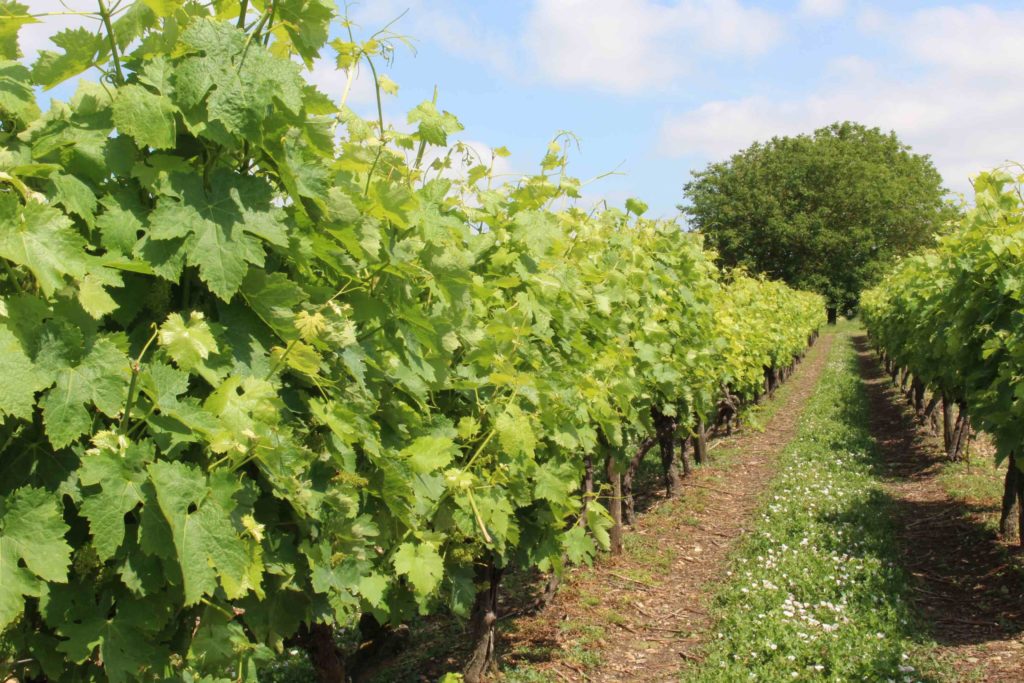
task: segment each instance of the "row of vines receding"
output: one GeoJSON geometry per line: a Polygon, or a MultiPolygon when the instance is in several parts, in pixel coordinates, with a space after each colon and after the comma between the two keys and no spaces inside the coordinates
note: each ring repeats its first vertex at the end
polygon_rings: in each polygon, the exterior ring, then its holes
{"type": "Polygon", "coordinates": [[[361,42],[352,37],[329,0],[98,1],[93,26],[61,31],[29,66],[19,59],[18,27],[47,19],[15,1],[0,2],[0,429],[0,655],[4,676],[50,681],[135,680],[250,681],[287,646],[306,647],[325,680],[344,676],[331,629],[397,625],[426,614],[449,612],[470,620],[478,645],[466,667],[467,679],[477,679],[491,663],[495,598],[502,573],[517,568],[559,575],[568,563],[584,563],[621,536],[619,495],[602,505],[593,472],[631,492],[634,456],[652,435],[668,451],[664,471],[673,485],[673,440],[700,433],[714,417],[773,388],[824,323],[822,298],[738,273],[720,273],[699,237],[670,222],[644,219],[641,201],[592,213],[573,207],[581,184],[566,173],[565,138],[552,143],[536,174],[504,182],[494,174],[494,161],[448,141],[462,125],[430,100],[410,111],[406,128],[359,117],[346,103],[356,78],[373,77],[379,99],[397,86],[377,71],[401,38],[385,30],[361,42]],[[309,84],[307,69],[321,56],[337,60],[337,80],[328,93],[309,84]],[[73,97],[40,110],[36,91],[80,79],[73,97]]]}
{"type": "Polygon", "coordinates": [[[982,174],[975,180],[975,205],[932,247],[902,261],[876,288],[863,293],[861,311],[870,335],[895,383],[904,388],[921,421],[937,432],[939,408],[943,414],[942,431],[949,460],[964,458],[973,427],[987,432],[995,442],[997,462],[1009,460],[1001,526],[1004,533],[1015,498],[1021,505],[1020,541],[1024,545],[1024,382],[1024,225],[1023,175],[1014,177],[1004,169],[982,174]]]}

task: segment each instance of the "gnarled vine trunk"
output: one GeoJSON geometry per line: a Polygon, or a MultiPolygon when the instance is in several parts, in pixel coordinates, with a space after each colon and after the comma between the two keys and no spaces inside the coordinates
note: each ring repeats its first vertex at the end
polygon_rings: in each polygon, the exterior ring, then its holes
{"type": "Polygon", "coordinates": [[[1000,535],[1005,538],[1009,531],[1009,519],[1015,503],[1018,509],[1018,539],[1021,547],[1024,547],[1024,473],[1018,468],[1015,457],[1012,452],[1008,459],[1007,472],[1004,481],[1004,489],[1001,514],[999,525],[1000,535]]]}
{"type": "Polygon", "coordinates": [[[666,495],[670,497],[676,496],[682,488],[681,479],[675,457],[674,439],[677,423],[673,418],[664,414],[658,408],[652,408],[652,416],[660,449],[666,495]]]}
{"type": "Polygon", "coordinates": [[[316,676],[317,683],[345,683],[346,677],[344,662],[335,642],[333,626],[322,623],[315,623],[307,627],[303,625],[298,634],[298,639],[308,655],[316,676]]]}
{"type": "Polygon", "coordinates": [[[967,445],[969,441],[971,428],[966,404],[961,402],[959,406],[958,414],[949,447],[947,451],[947,458],[952,461],[957,461],[961,459],[966,451],[967,445]]]}
{"type": "Polygon", "coordinates": [[[943,416],[943,438],[944,450],[948,453],[951,447],[954,429],[953,408],[952,402],[948,397],[944,395],[942,400],[943,416]]]}
{"type": "Polygon", "coordinates": [[[706,464],[707,459],[706,427],[703,419],[698,419],[697,422],[695,438],[693,439],[694,451],[694,461],[698,464],[706,464]]]}
{"type": "Polygon", "coordinates": [[[622,477],[617,468],[614,457],[610,453],[606,456],[605,467],[606,475],[611,486],[611,492],[608,503],[608,508],[613,524],[609,531],[610,543],[610,552],[614,555],[618,555],[623,552],[622,485],[622,477]]]}
{"type": "Polygon", "coordinates": [[[495,627],[497,619],[499,588],[503,570],[495,566],[493,559],[489,559],[484,566],[478,569],[478,579],[487,586],[482,590],[478,591],[469,622],[470,636],[474,644],[473,649],[463,669],[463,676],[466,683],[481,683],[487,675],[497,670],[496,647],[497,634],[495,627]]]}
{"type": "Polygon", "coordinates": [[[651,436],[643,440],[629,462],[625,473],[622,478],[622,489],[625,523],[631,525],[635,524],[635,501],[633,493],[633,481],[645,456],[652,447],[658,442],[656,436],[651,436]]]}

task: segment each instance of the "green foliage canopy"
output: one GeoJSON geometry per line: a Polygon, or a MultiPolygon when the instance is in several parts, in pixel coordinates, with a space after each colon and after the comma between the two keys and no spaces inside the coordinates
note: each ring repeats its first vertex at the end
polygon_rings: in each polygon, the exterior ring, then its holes
{"type": "Polygon", "coordinates": [[[686,204],[682,207],[692,228],[702,233],[726,266],[741,266],[800,288],[823,293],[832,309],[855,306],[860,290],[874,283],[892,259],[927,243],[948,217],[940,176],[927,156],[915,154],[893,134],[846,121],[822,128],[809,135],[772,138],[768,143],[755,143],[724,162],[710,164],[683,187],[686,204]]]}
{"type": "Polygon", "coordinates": [[[353,625],[364,612],[391,624],[443,609],[466,616],[478,591],[477,569],[488,564],[561,571],[564,559],[587,563],[608,540],[609,514],[590,500],[586,530],[576,524],[585,456],[625,459],[625,446],[651,431],[652,410],[689,418],[711,414],[722,381],[750,392],[764,364],[789,363],[823,319],[821,297],[748,277],[743,286],[763,296],[732,296],[700,239],[672,223],[642,219],[642,202],[594,214],[551,206],[580,196],[561,145],[554,141],[535,175],[496,184],[492,161],[475,159],[463,176],[451,172],[455,148],[423,165],[426,147],[444,148],[461,124],[430,101],[413,109],[410,133],[356,116],[343,101],[356,67],[387,56],[387,37],[335,42],[341,97],[331,97],[306,83],[301,69],[324,50],[335,3],[322,0],[204,4],[177,0],[101,3],[96,30],[63,31],[29,69],[18,63],[17,26],[36,20],[21,3],[0,3],[0,104],[0,473],[0,661],[23,660],[18,675],[61,681],[154,680],[251,681],[302,624],[353,625]],[[81,80],[72,99],[39,111],[32,88],[53,86],[90,69],[101,71],[101,83],[81,80]]]}
{"type": "Polygon", "coordinates": [[[975,205],[936,246],[901,261],[877,286],[863,294],[862,313],[875,345],[886,351],[898,366],[908,368],[916,377],[951,400],[966,404],[976,425],[993,436],[997,448],[996,459],[1020,453],[1024,435],[1024,277],[1024,201],[1021,194],[1024,174],[1012,175],[1004,169],[980,174],[975,180],[975,205]]]}

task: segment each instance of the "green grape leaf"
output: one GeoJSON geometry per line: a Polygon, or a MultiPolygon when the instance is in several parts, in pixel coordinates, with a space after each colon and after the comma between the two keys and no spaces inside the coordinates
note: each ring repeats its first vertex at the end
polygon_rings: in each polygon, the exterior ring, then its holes
{"type": "Polygon", "coordinates": [[[183,463],[162,461],[151,464],[148,468],[162,514],[171,528],[173,541],[184,583],[185,605],[197,604],[204,595],[212,595],[216,588],[218,576],[227,596],[232,599],[241,597],[251,589],[257,590],[261,564],[235,529],[228,512],[209,493],[206,477],[197,469],[183,463]]]}
{"type": "Polygon", "coordinates": [[[500,445],[508,454],[516,456],[521,455],[533,456],[536,443],[536,438],[528,417],[513,409],[499,416],[495,422],[495,427],[500,445]]]}
{"type": "Polygon", "coordinates": [[[0,576],[4,577],[0,585],[0,629],[4,628],[21,613],[24,605],[23,595],[39,595],[37,578],[49,582],[66,583],[70,563],[71,549],[64,537],[68,529],[64,521],[58,497],[48,491],[32,487],[22,487],[5,499],[0,499],[0,576]]]}
{"type": "Polygon", "coordinates": [[[133,138],[141,148],[167,149],[175,147],[176,136],[175,108],[172,102],[165,96],[152,93],[143,87],[136,85],[126,85],[118,89],[112,106],[113,122],[118,131],[133,138]]]}
{"type": "Polygon", "coordinates": [[[388,585],[388,580],[383,576],[377,573],[373,573],[362,576],[359,581],[358,592],[372,607],[379,607],[382,605],[384,596],[388,585]]]}
{"type": "Polygon", "coordinates": [[[51,88],[85,71],[94,65],[99,54],[105,51],[106,45],[102,35],[93,33],[84,28],[62,30],[50,38],[53,43],[64,50],[63,54],[47,50],[41,50],[32,68],[32,75],[35,82],[47,89],[51,88]]]}
{"type": "Polygon", "coordinates": [[[589,563],[594,555],[596,550],[593,540],[586,534],[586,530],[581,526],[575,526],[563,535],[562,539],[564,552],[570,561],[575,564],[589,563]]]}
{"type": "Polygon", "coordinates": [[[85,252],[86,242],[73,227],[71,221],[60,211],[39,202],[30,201],[23,207],[13,194],[0,194],[0,257],[27,268],[32,272],[44,294],[50,296],[65,284],[64,275],[82,279],[91,265],[90,256],[85,252]]]}
{"type": "Polygon", "coordinates": [[[450,437],[437,435],[430,435],[417,438],[408,446],[401,451],[400,455],[406,459],[413,471],[419,474],[425,474],[434,472],[447,466],[459,453],[458,447],[450,437]]]}
{"type": "Polygon", "coordinates": [[[84,309],[94,318],[99,319],[117,309],[119,305],[108,292],[106,288],[110,286],[118,287],[123,285],[123,281],[120,275],[111,269],[99,269],[91,272],[83,278],[79,284],[78,299],[84,309]]]}
{"type": "Polygon", "coordinates": [[[180,107],[185,110],[196,107],[205,100],[207,116],[229,133],[251,141],[258,141],[270,110],[277,116],[299,116],[303,105],[303,82],[300,75],[300,66],[288,59],[271,55],[262,46],[253,45],[244,32],[224,23],[202,19],[194,22],[184,31],[181,40],[183,48],[194,54],[185,58],[176,69],[174,80],[175,94],[180,107]]]}
{"type": "MultiPolygon", "coordinates": [[[[275,6],[276,16],[280,23],[274,34],[280,39],[277,45],[290,46],[301,56],[308,68],[319,55],[319,50],[327,40],[329,26],[336,13],[336,4],[329,0],[279,0],[275,6]]],[[[272,47],[273,53],[278,51],[272,47]]]]}
{"type": "Polygon", "coordinates": [[[0,0],[0,57],[9,60],[17,60],[23,56],[18,44],[18,33],[21,27],[27,24],[38,23],[38,19],[28,15],[29,8],[24,4],[11,0],[0,0]]]}
{"type": "Polygon", "coordinates": [[[241,286],[250,264],[263,265],[265,256],[261,240],[280,246],[287,246],[286,229],[279,210],[271,206],[272,190],[265,180],[252,176],[244,176],[222,169],[212,174],[208,192],[200,176],[172,174],[172,183],[176,197],[165,197],[161,199],[151,217],[150,239],[158,241],[170,241],[172,252],[167,256],[168,260],[179,254],[184,255],[188,263],[199,268],[200,276],[220,299],[228,301],[241,286]]]}
{"type": "Polygon", "coordinates": [[[25,124],[33,121],[39,116],[40,112],[31,82],[30,73],[23,65],[17,63],[0,61],[0,111],[8,114],[13,118],[25,124]]]}
{"type": "Polygon", "coordinates": [[[202,313],[192,312],[187,323],[179,313],[171,313],[160,328],[158,335],[159,343],[182,370],[189,371],[199,366],[213,354],[218,353],[218,346],[211,330],[202,313]]]}
{"type": "Polygon", "coordinates": [[[565,462],[557,464],[553,461],[548,461],[538,467],[534,479],[534,497],[538,499],[544,499],[559,505],[568,505],[571,501],[570,494],[576,487],[574,468],[570,463],[565,462]]]}
{"type": "Polygon", "coordinates": [[[63,448],[80,436],[90,431],[93,423],[90,407],[94,406],[109,417],[114,417],[123,409],[126,398],[130,369],[128,357],[109,338],[99,338],[81,359],[69,358],[66,346],[59,339],[45,342],[38,359],[40,363],[55,370],[55,386],[48,391],[40,402],[47,436],[54,448],[63,448]]]}
{"type": "Polygon", "coordinates": [[[158,17],[170,17],[184,4],[185,0],[143,0],[146,6],[150,8],[158,17]]]}
{"type": "Polygon", "coordinates": [[[146,457],[146,448],[133,444],[125,455],[104,451],[86,456],[79,471],[79,482],[84,486],[98,485],[101,489],[96,493],[85,493],[81,508],[82,513],[89,522],[94,546],[101,562],[113,556],[124,540],[125,531],[124,515],[143,501],[142,485],[148,477],[141,467],[146,457]]]}
{"type": "Polygon", "coordinates": [[[636,198],[628,198],[625,203],[627,211],[628,211],[639,217],[646,213],[649,207],[646,203],[636,198]]]}
{"type": "Polygon", "coordinates": [[[430,542],[415,543],[407,542],[400,545],[392,558],[392,563],[397,574],[407,576],[417,595],[423,597],[431,594],[439,584],[444,572],[443,561],[438,553],[436,545],[430,542]]]}
{"type": "Polygon", "coordinates": [[[26,353],[20,341],[5,324],[0,324],[0,377],[4,378],[5,386],[4,391],[0,392],[0,418],[7,415],[26,420],[30,419],[34,410],[35,394],[52,384],[53,377],[36,365],[26,353]]]}
{"type": "Polygon", "coordinates": [[[447,135],[463,130],[463,126],[455,116],[446,111],[440,112],[432,102],[427,101],[420,104],[408,113],[408,123],[413,124],[418,124],[417,133],[421,140],[429,144],[440,146],[448,146],[447,135]]]}
{"type": "Polygon", "coordinates": [[[95,224],[95,212],[97,204],[97,198],[89,187],[83,182],[74,176],[60,173],[55,173],[50,176],[55,188],[54,201],[64,207],[67,212],[76,214],[91,227],[95,224]]]}
{"type": "Polygon", "coordinates": [[[63,638],[56,646],[57,650],[66,654],[71,661],[81,664],[91,659],[97,648],[103,665],[104,679],[117,683],[129,683],[145,678],[142,674],[160,666],[161,661],[166,659],[169,653],[155,644],[155,635],[166,623],[170,613],[166,605],[155,598],[133,598],[116,600],[116,610],[111,610],[110,594],[97,598],[93,585],[75,583],[51,589],[48,596],[40,604],[45,620],[54,626],[63,638]]]}
{"type": "Polygon", "coordinates": [[[130,206],[124,205],[118,197],[108,195],[99,201],[104,210],[96,219],[96,225],[101,234],[101,242],[107,250],[119,252],[124,255],[130,255],[138,241],[138,237],[144,227],[137,214],[131,210],[130,206]]]}

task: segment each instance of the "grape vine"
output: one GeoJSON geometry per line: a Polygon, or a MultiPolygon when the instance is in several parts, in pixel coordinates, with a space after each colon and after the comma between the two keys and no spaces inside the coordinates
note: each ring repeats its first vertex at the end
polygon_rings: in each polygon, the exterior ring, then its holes
{"type": "MultiPolygon", "coordinates": [[[[723,386],[749,399],[763,391],[764,371],[790,366],[825,319],[822,298],[738,273],[721,274],[700,239],[671,222],[647,220],[640,202],[594,214],[554,204],[579,197],[579,182],[566,174],[567,151],[556,139],[535,175],[497,184],[491,160],[473,161],[463,175],[451,172],[453,152],[426,163],[425,148],[445,149],[462,125],[432,100],[409,112],[410,133],[356,115],[345,103],[356,68],[372,68],[380,91],[393,87],[372,65],[390,56],[395,35],[327,40],[337,10],[329,0],[98,2],[95,27],[61,31],[29,67],[18,61],[17,28],[40,19],[22,3],[0,0],[0,366],[5,382],[0,408],[0,658],[13,675],[54,680],[257,680],[257,672],[290,642],[322,647],[319,628],[352,626],[363,616],[390,625],[444,609],[471,619],[484,642],[494,623],[486,617],[503,570],[528,567],[556,573],[609,547],[615,514],[580,487],[595,457],[613,474],[626,469],[627,449],[655,431],[652,415],[672,416],[672,427],[685,435],[712,416],[723,386]],[[303,69],[327,52],[335,54],[344,90],[334,98],[306,82],[303,69]],[[40,112],[34,92],[86,75],[72,98],[40,112]]],[[[467,679],[488,662],[469,663],[467,679]]]]}
{"type": "MultiPolygon", "coordinates": [[[[946,445],[951,458],[959,457],[971,428],[968,418],[994,438],[997,462],[1015,456],[1024,440],[1024,404],[1020,380],[1024,358],[1024,280],[1020,279],[1024,256],[1024,201],[1020,198],[1024,175],[1013,176],[1005,169],[980,174],[974,181],[975,204],[936,246],[904,260],[875,288],[862,296],[863,317],[876,347],[882,352],[895,380],[902,373],[903,384],[911,380],[919,412],[934,408],[939,401],[949,410],[945,421],[946,445]],[[924,408],[923,395],[929,387],[937,396],[924,408]],[[955,424],[949,417],[953,406],[959,406],[959,416],[955,424]]],[[[1018,466],[1024,465],[1024,459],[1016,459],[1018,466]]]]}

